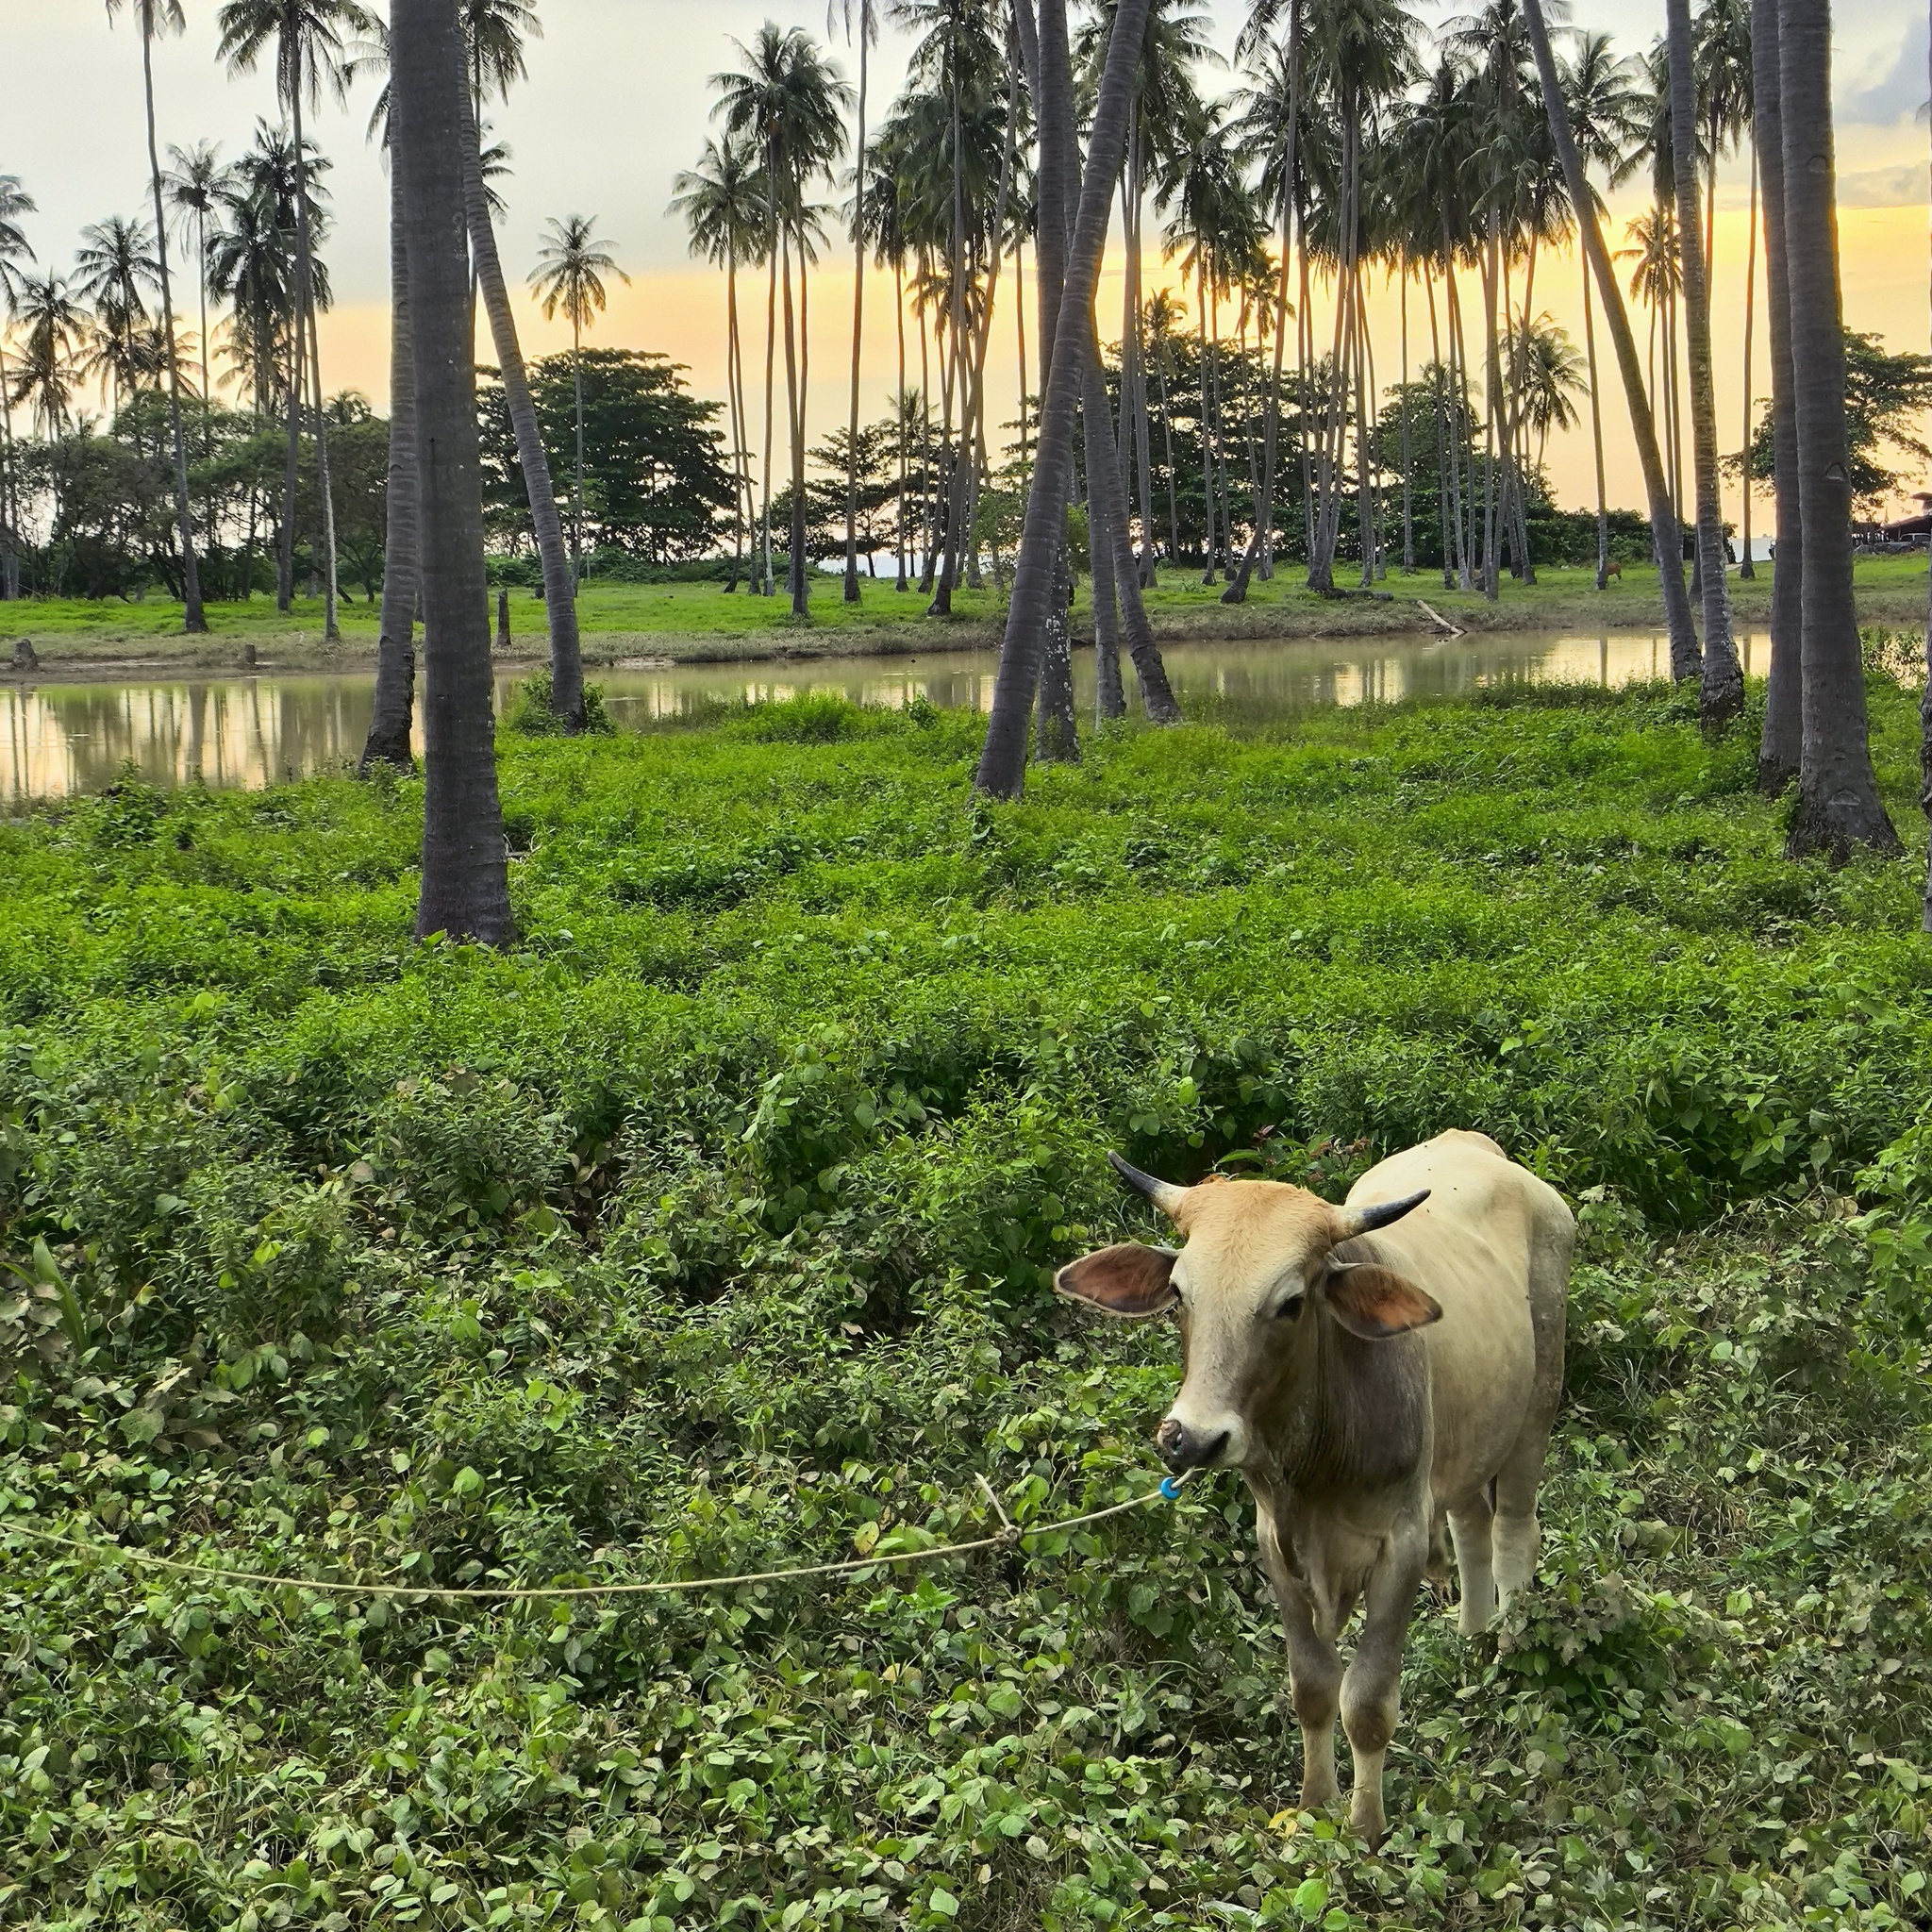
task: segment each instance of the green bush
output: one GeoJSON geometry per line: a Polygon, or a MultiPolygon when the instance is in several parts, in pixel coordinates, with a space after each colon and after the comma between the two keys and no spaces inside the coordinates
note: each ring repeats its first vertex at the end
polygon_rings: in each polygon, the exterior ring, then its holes
{"type": "MultiPolygon", "coordinates": [[[[552,675],[546,667],[529,673],[515,685],[503,723],[506,730],[526,737],[563,736],[563,724],[555,708],[552,675]]],[[[584,735],[608,735],[613,730],[601,686],[586,683],[583,689],[584,709],[584,735]]]]}

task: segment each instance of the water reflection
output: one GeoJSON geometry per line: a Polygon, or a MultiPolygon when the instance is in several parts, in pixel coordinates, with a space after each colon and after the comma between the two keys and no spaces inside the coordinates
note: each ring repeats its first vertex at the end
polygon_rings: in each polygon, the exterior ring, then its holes
{"type": "MultiPolygon", "coordinates": [[[[366,737],[374,695],[371,676],[247,677],[92,685],[0,683],[0,798],[11,805],[105,789],[130,759],[150,783],[245,789],[353,764],[366,737]]],[[[1662,635],[1568,636],[1528,633],[1433,642],[1198,642],[1165,646],[1164,660],[1182,706],[1230,723],[1261,722],[1308,708],[1461,693],[1479,687],[1525,682],[1595,682],[1607,687],[1657,677],[1668,668],[1668,641],[1662,635]]],[[[619,727],[673,719],[722,704],[780,700],[809,692],[836,692],[860,703],[899,708],[920,696],[941,708],[988,709],[996,668],[992,653],[936,652],[903,658],[823,658],[789,664],[657,666],[644,659],[595,675],[619,727]]],[[[1093,660],[1089,653],[1075,659],[1076,692],[1085,712],[1092,704],[1093,660]]],[[[1767,655],[1764,639],[1740,637],[1747,671],[1767,655]]],[[[507,702],[515,678],[498,682],[498,707],[507,702]]]]}

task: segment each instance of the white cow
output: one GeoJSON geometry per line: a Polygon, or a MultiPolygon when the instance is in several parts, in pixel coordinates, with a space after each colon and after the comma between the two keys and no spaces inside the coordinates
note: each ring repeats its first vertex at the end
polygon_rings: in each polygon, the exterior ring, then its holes
{"type": "Polygon", "coordinates": [[[1121,1318],[1177,1310],[1183,1349],[1182,1387],[1155,1441],[1170,1469],[1239,1468],[1256,1499],[1258,1549],[1285,1621],[1293,1704],[1306,1747],[1302,1806],[1323,1807],[1337,1799],[1333,1732],[1338,1707],[1354,1755],[1351,1824],[1374,1844],[1386,1834],[1382,1768],[1397,1720],[1403,1644],[1418,1590],[1448,1522],[1460,1577],[1460,1629],[1477,1633],[1534,1574],[1539,1537],[1536,1499],[1562,1383],[1565,1310],[1575,1224],[1562,1198],[1484,1135],[1456,1130],[1387,1159],[1361,1178],[1341,1209],[1297,1187],[1213,1177],[1191,1189],[1158,1181],[1110,1156],[1122,1175],[1151,1197],[1187,1238],[1180,1252],[1123,1243],[1079,1258],[1056,1277],[1060,1293],[1121,1318]],[[1361,1636],[1345,1674],[1335,1645],[1358,1598],[1365,1604],[1361,1636]]]}

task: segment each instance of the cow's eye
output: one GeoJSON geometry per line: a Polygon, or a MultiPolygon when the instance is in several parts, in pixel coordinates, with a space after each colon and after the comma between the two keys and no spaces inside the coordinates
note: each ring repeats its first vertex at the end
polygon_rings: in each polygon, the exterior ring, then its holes
{"type": "Polygon", "coordinates": [[[1301,1293],[1297,1293],[1281,1304],[1274,1313],[1276,1320],[1298,1321],[1302,1311],[1305,1296],[1301,1293]]]}

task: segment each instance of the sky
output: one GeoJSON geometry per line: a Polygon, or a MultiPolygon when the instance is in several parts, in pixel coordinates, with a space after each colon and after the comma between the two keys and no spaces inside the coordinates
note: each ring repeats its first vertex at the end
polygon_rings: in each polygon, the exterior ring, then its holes
{"type": "MultiPolygon", "coordinates": [[[[712,125],[710,79],[767,18],[825,33],[824,0],[538,0],[545,36],[529,48],[529,78],[492,120],[514,156],[501,236],[506,270],[516,283],[529,271],[548,217],[592,214],[632,280],[617,287],[592,342],[662,352],[686,366],[700,394],[724,396],[724,276],[688,258],[681,226],[665,212],[675,174],[694,161],[712,125]]],[[[139,39],[124,8],[111,26],[101,0],[0,0],[0,42],[8,51],[0,92],[0,173],[18,175],[39,205],[28,237],[44,260],[67,263],[84,225],[143,206],[145,169],[139,39]]],[[[1847,324],[1881,334],[1893,348],[1925,348],[1932,331],[1928,249],[1927,14],[1922,0],[1838,0],[1834,44],[1842,271],[1847,324]]],[[[325,387],[360,389],[381,408],[387,394],[388,188],[379,157],[365,139],[371,91],[367,84],[343,107],[325,104],[311,131],[331,160],[337,225],[328,249],[337,300],[321,331],[325,387]]],[[[157,47],[156,75],[161,144],[216,139],[230,157],[247,146],[258,117],[276,117],[271,74],[228,75],[216,60],[215,0],[186,0],[188,33],[157,47]]],[[[1721,175],[1713,308],[1722,446],[1739,448],[1744,421],[1742,358],[1749,165],[1738,158],[1721,175]]],[[[813,287],[812,435],[842,420],[853,287],[834,255],[813,287]]],[[[896,368],[889,283],[868,280],[865,413],[885,415],[896,368]]],[[[1572,19],[1640,52],[1663,29],[1663,0],[1574,0],[1572,19]]],[[[1611,502],[1641,505],[1641,486],[1622,402],[1607,370],[1605,408],[1611,502]]],[[[1535,303],[1582,341],[1580,275],[1574,257],[1544,257],[1535,303]]],[[[1594,499],[1588,432],[1555,439],[1548,458],[1558,500],[1577,507],[1594,499]]],[[[873,97],[881,109],[900,85],[908,39],[889,25],[873,60],[873,97]]],[[[1400,369],[1397,304],[1386,291],[1374,300],[1371,321],[1383,381],[1400,369]]],[[[519,295],[519,329],[527,354],[567,347],[568,330],[519,295]]],[[[1011,393],[1018,379],[1010,315],[995,326],[989,381],[1011,393]]],[[[1223,51],[1231,52],[1245,0],[1203,0],[1223,51]]],[[[1117,265],[1101,285],[1103,333],[1117,335],[1121,305],[1117,265]]],[[[1755,393],[1767,383],[1761,316],[1753,356],[1755,393]]],[[[1430,24],[1460,9],[1425,0],[1418,9],[1430,24]]],[[[839,36],[838,61],[852,79],[858,59],[839,36]]],[[[1636,205],[1613,204],[1618,234],[1636,205]]]]}

